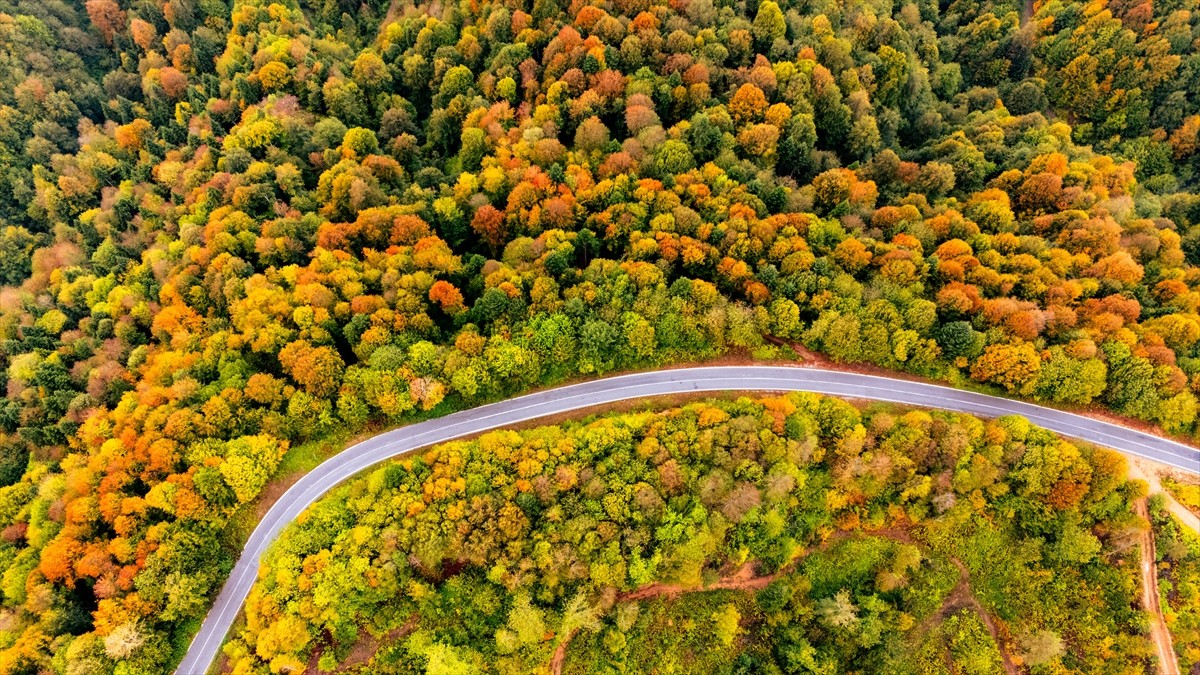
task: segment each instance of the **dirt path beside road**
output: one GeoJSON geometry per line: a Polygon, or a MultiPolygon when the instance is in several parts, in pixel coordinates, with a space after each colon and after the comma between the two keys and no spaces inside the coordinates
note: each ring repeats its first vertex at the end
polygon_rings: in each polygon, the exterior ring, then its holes
{"type": "MultiPolygon", "coordinates": [[[[1160,599],[1157,580],[1157,570],[1153,529],[1148,526],[1141,536],[1141,546],[1142,603],[1145,609],[1151,613],[1151,634],[1159,659],[1159,675],[1180,675],[1179,668],[1170,633],[1166,626],[1165,621],[1160,605],[1160,599]]],[[[1149,514],[1147,501],[1144,497],[1136,502],[1135,508],[1138,515],[1146,519],[1149,526],[1149,514]]]]}

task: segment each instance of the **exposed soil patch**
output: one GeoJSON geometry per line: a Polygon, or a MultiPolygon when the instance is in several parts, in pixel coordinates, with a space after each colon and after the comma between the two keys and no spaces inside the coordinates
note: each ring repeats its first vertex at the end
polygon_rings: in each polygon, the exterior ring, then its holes
{"type": "MultiPolygon", "coordinates": [[[[1141,547],[1142,602],[1144,609],[1151,613],[1151,635],[1157,653],[1160,675],[1179,675],[1180,671],[1170,634],[1161,609],[1158,585],[1154,535],[1152,527],[1148,526],[1141,535],[1141,547]]],[[[1139,516],[1146,519],[1149,526],[1149,516],[1147,501],[1144,497],[1135,503],[1135,510],[1139,516]]]]}
{"type": "Polygon", "coordinates": [[[825,356],[814,351],[810,350],[800,343],[791,343],[790,346],[803,360],[803,365],[810,365],[808,366],[818,365],[822,367],[831,368],[836,364],[825,356]]]}
{"type": "MultiPolygon", "coordinates": [[[[676,597],[685,593],[724,590],[755,591],[763,589],[786,572],[782,571],[767,575],[756,575],[753,563],[746,563],[729,575],[710,585],[686,587],[676,584],[654,583],[616,596],[619,601],[636,601],[661,596],[676,597]]],[[[565,636],[556,649],[549,664],[551,675],[561,675],[567,649],[575,634],[574,630],[565,636]]]]}
{"type": "MultiPolygon", "coordinates": [[[[366,663],[373,657],[381,645],[402,639],[416,629],[418,622],[418,615],[414,614],[402,626],[386,633],[382,638],[377,638],[368,633],[364,633],[352,647],[350,652],[334,672],[344,672],[366,663]]],[[[323,671],[318,670],[317,665],[325,647],[324,645],[314,650],[306,666],[305,675],[317,675],[323,671]]]]}
{"type": "MultiPolygon", "coordinates": [[[[958,582],[936,612],[925,620],[918,628],[918,634],[922,634],[961,610],[966,609],[976,614],[985,626],[996,645],[1000,654],[1006,675],[1019,675],[1020,671],[1013,661],[1006,646],[1007,642],[1007,634],[1002,634],[993,617],[986,610],[975,596],[971,588],[969,573],[964,564],[956,558],[949,558],[960,572],[958,582]]],[[[951,658],[947,651],[946,658],[951,658]]]]}
{"type": "MultiPolygon", "coordinates": [[[[682,586],[677,584],[655,583],[617,595],[618,601],[633,601],[665,596],[673,598],[686,593],[720,590],[753,591],[761,590],[780,577],[789,573],[803,557],[825,550],[834,543],[855,536],[876,536],[924,548],[908,531],[898,528],[855,531],[839,530],[820,544],[802,550],[792,562],[777,572],[765,575],[755,575],[754,562],[746,563],[714,583],[706,586],[682,586]]],[[[969,609],[979,616],[998,648],[1007,675],[1021,675],[1007,648],[1007,631],[1003,631],[974,595],[971,589],[969,571],[959,559],[951,557],[951,561],[959,571],[959,581],[937,611],[916,629],[923,633],[961,609],[969,609]]],[[[551,675],[561,675],[567,649],[574,636],[573,632],[564,637],[557,647],[549,664],[551,675]]]]}
{"type": "Polygon", "coordinates": [[[307,472],[297,471],[272,480],[265,485],[254,506],[255,518],[256,522],[261,520],[279,498],[307,472]]]}
{"type": "Polygon", "coordinates": [[[573,631],[565,636],[556,649],[549,664],[550,672],[554,675],[561,675],[567,648],[576,633],[573,631]]]}
{"type": "Polygon", "coordinates": [[[754,575],[753,563],[747,563],[735,571],[732,575],[725,577],[710,585],[698,587],[686,587],[676,584],[654,583],[629,592],[618,595],[618,599],[623,601],[638,600],[661,596],[676,597],[684,593],[719,590],[761,590],[779,577],[780,573],[758,576],[754,575]]]}
{"type": "Polygon", "coordinates": [[[1160,479],[1161,475],[1167,475],[1181,482],[1195,479],[1164,465],[1139,459],[1130,462],[1129,477],[1133,479],[1141,479],[1147,482],[1150,495],[1161,494],[1164,499],[1164,506],[1185,526],[1190,528],[1195,532],[1200,533],[1200,516],[1176,499],[1169,491],[1164,488],[1160,479]]]}

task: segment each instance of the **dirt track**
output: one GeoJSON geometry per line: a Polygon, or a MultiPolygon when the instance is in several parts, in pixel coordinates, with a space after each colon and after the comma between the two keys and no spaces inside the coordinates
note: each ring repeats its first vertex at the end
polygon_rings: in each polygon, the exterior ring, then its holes
{"type": "MultiPolygon", "coordinates": [[[[1141,552],[1142,602],[1144,608],[1151,613],[1151,636],[1158,654],[1160,675],[1181,675],[1170,634],[1166,626],[1159,600],[1154,536],[1152,528],[1148,527],[1141,535],[1140,548],[1141,552]]],[[[1144,498],[1136,502],[1136,512],[1149,523],[1148,501],[1144,498]]]]}
{"type": "Polygon", "coordinates": [[[1149,487],[1149,495],[1162,494],[1164,498],[1164,506],[1185,526],[1200,534],[1200,517],[1178,501],[1172,494],[1163,487],[1160,478],[1160,471],[1175,472],[1171,468],[1157,463],[1139,459],[1130,461],[1129,478],[1145,480],[1149,487]]]}
{"type": "MultiPolygon", "coordinates": [[[[676,584],[655,583],[618,595],[618,601],[639,600],[662,596],[676,597],[686,593],[719,590],[761,590],[781,576],[799,560],[816,551],[827,549],[831,544],[855,535],[882,537],[924,548],[909,532],[895,527],[878,530],[857,532],[839,531],[821,544],[801,551],[789,566],[775,573],[756,577],[752,563],[746,563],[729,575],[708,586],[687,587],[676,584]]],[[[949,558],[960,573],[959,581],[938,610],[918,630],[928,630],[935,623],[944,619],[958,609],[966,608],[976,613],[992,637],[1000,654],[1006,675],[1019,675],[1020,671],[1014,663],[994,619],[977,599],[971,589],[969,572],[964,564],[956,558],[949,558]]],[[[551,675],[561,675],[567,649],[575,633],[571,633],[564,637],[556,649],[549,665],[551,675]]],[[[1166,675],[1178,675],[1177,671],[1166,675]]]]}

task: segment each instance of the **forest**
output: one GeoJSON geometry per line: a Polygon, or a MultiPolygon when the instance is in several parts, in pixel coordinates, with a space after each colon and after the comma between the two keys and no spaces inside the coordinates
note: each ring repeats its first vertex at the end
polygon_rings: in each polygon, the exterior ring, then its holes
{"type": "MultiPolygon", "coordinates": [[[[968,415],[873,404],[865,409],[811,393],[768,398],[707,400],[526,430],[493,432],[386,464],[333,491],[284,532],[268,554],[246,607],[246,621],[224,650],[232,673],[302,672],[307,664],[366,673],[913,673],[1122,673],[1147,672],[1154,659],[1138,597],[1138,535],[1148,525],[1130,510],[1146,484],[1125,479],[1125,458],[1110,450],[1072,444],[1017,417],[985,421],[968,415]],[[380,644],[377,652],[354,655],[363,640],[380,644]]],[[[1163,546],[1177,584],[1177,625],[1198,628],[1195,534],[1190,543],[1163,546]]]]}
{"type": "MultiPolygon", "coordinates": [[[[179,659],[240,547],[232,522],[249,514],[289,456],[326,438],[404,423],[574,378],[734,355],[745,360],[793,360],[796,348],[846,366],[885,369],[1053,404],[1114,412],[1191,440],[1200,433],[1200,8],[1195,0],[995,1],[554,0],[313,2],[309,0],[0,0],[0,368],[0,673],[164,673],[179,659]]],[[[737,599],[733,610],[764,617],[803,608],[737,599]]],[[[620,624],[642,631],[669,607],[620,624]]],[[[982,639],[969,614],[960,629],[982,639]]]]}

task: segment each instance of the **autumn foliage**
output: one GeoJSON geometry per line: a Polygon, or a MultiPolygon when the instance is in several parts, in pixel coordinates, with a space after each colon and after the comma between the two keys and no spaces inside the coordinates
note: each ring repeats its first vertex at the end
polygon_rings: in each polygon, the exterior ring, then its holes
{"type": "MultiPolygon", "coordinates": [[[[943,643],[917,624],[943,629],[957,599],[974,588],[983,611],[1016,633],[1048,635],[1059,647],[1043,658],[1069,660],[1091,670],[1115,664],[1136,668],[1153,661],[1152,649],[1125,611],[1137,594],[1132,505],[1139,488],[1125,478],[1125,459],[1113,451],[1072,445],[1016,417],[987,421],[964,415],[874,405],[862,411],[842,401],[806,393],[771,398],[712,401],[520,431],[496,431],[386,464],[331,492],[281,535],[248,599],[245,622],[225,649],[235,673],[278,663],[340,665],[351,644],[362,651],[368,629],[389,635],[374,653],[350,658],[373,671],[454,660],[501,673],[536,672],[564,648],[568,666],[585,673],[590,665],[618,663],[639,673],[674,660],[656,646],[684,635],[690,645],[704,645],[683,672],[711,672],[733,662],[786,665],[800,648],[815,661],[874,672],[929,673],[944,660],[943,643]],[[733,602],[761,621],[720,620],[733,602]],[[677,607],[680,614],[668,623],[638,617],[677,607]],[[1102,500],[1109,506],[1100,517],[1087,506],[1102,500]],[[993,584],[1008,592],[992,595],[985,590],[993,584]],[[1002,514],[1022,513],[1020,525],[1002,514]],[[739,642],[720,633],[748,634],[739,642]]],[[[999,663],[1004,637],[955,648],[962,658],[999,663]]]]}
{"type": "MultiPolygon", "coordinates": [[[[1094,405],[1194,436],[1200,379],[1200,219],[1200,125],[1194,88],[1198,11],[1169,3],[1040,3],[1026,20],[1015,3],[812,6],[800,2],[431,3],[391,8],[384,3],[208,2],[10,1],[0,11],[0,349],[6,388],[0,412],[0,672],[168,672],[225,575],[249,510],[280,466],[313,459],[335,437],[511,396],[536,385],[736,353],[759,360],[789,358],[796,342],[835,361],[877,366],[1059,404],[1094,405]]],[[[282,673],[302,635],[284,624],[262,647],[282,673]]],[[[1079,477],[1070,478],[1055,505],[1085,504],[1079,477]]]]}

